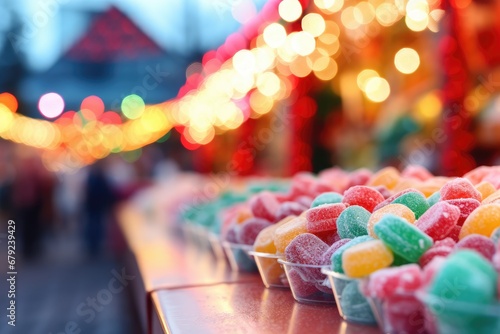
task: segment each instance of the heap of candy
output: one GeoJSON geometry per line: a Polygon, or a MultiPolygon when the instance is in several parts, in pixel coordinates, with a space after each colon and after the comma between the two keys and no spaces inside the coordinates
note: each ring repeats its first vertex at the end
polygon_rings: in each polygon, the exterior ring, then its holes
{"type": "MultiPolygon", "coordinates": [[[[384,302],[387,319],[396,332],[416,332],[416,326],[432,331],[433,326],[445,326],[456,321],[464,326],[477,323],[462,314],[448,310],[436,312],[437,322],[430,323],[430,316],[425,317],[423,306],[414,293],[418,290],[447,301],[461,301],[487,307],[494,305],[498,311],[500,259],[500,167],[480,167],[459,178],[449,178],[434,176],[422,167],[410,166],[401,172],[389,166],[373,174],[365,169],[347,172],[335,168],[324,171],[317,176],[305,173],[298,174],[292,179],[289,193],[261,192],[237,208],[233,219],[226,221],[222,236],[233,242],[253,245],[256,251],[281,255],[288,261],[303,264],[331,266],[332,270],[352,278],[370,278],[362,291],[366,296],[384,302]],[[455,282],[463,291],[453,294],[446,289],[450,282],[455,282]]],[[[312,293],[316,291],[305,281],[302,291],[312,293]]],[[[438,307],[427,301],[431,313],[438,307]]],[[[500,324],[500,312],[496,324],[500,324]]],[[[487,323],[488,329],[495,324],[487,323]]]]}

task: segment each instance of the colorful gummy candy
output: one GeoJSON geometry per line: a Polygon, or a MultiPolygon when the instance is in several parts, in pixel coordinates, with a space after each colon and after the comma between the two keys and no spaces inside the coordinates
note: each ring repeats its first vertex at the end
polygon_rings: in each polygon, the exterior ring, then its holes
{"type": "Polygon", "coordinates": [[[430,207],[431,207],[437,203],[441,198],[440,192],[438,191],[436,192],[435,192],[430,196],[427,199],[427,201],[430,207]]]}
{"type": "Polygon", "coordinates": [[[415,292],[423,285],[423,274],[419,266],[415,264],[408,264],[402,266],[382,269],[370,275],[368,281],[362,291],[368,296],[383,299],[394,297],[395,295],[408,294],[415,292]]]}
{"type": "Polygon", "coordinates": [[[291,241],[298,235],[307,232],[306,225],[306,219],[303,217],[296,217],[288,221],[283,224],[276,229],[273,236],[276,249],[277,253],[283,254],[286,248],[291,241]]]}
{"type": "Polygon", "coordinates": [[[268,191],[263,191],[253,197],[250,201],[250,206],[253,216],[264,219],[270,222],[274,222],[276,217],[276,213],[281,205],[274,194],[268,191]]]}
{"type": "Polygon", "coordinates": [[[334,278],[334,285],[338,295],[340,295],[340,307],[345,318],[350,321],[367,324],[375,324],[375,319],[372,310],[365,296],[360,292],[359,285],[357,280],[345,281],[339,278],[334,278]]]}
{"type": "Polygon", "coordinates": [[[374,208],[385,199],[378,191],[370,187],[364,186],[354,186],[345,191],[343,197],[344,195],[342,202],[348,205],[357,205],[361,206],[370,212],[373,212],[374,208]]]}
{"type": "Polygon", "coordinates": [[[373,174],[369,181],[365,185],[372,186],[376,186],[383,185],[389,189],[393,189],[398,183],[400,179],[400,173],[396,168],[392,167],[386,167],[376,172],[378,173],[373,174]]]}
{"type": "Polygon", "coordinates": [[[370,212],[360,206],[356,205],[352,205],[343,210],[337,219],[336,226],[337,224],[337,231],[338,235],[342,238],[354,238],[358,236],[366,235],[368,234],[367,227],[368,222],[370,218],[370,212]]]}
{"type": "Polygon", "coordinates": [[[471,198],[479,201],[483,200],[481,194],[468,179],[464,178],[457,178],[448,182],[442,187],[440,191],[442,200],[460,199],[467,198],[471,198]]]}
{"type": "Polygon", "coordinates": [[[253,217],[254,218],[250,218],[241,224],[237,231],[236,239],[237,243],[242,244],[249,245],[253,245],[256,239],[258,234],[265,228],[271,225],[267,220],[262,219],[253,217]]]}
{"type": "Polygon", "coordinates": [[[428,249],[433,245],[433,241],[430,237],[413,225],[409,223],[404,219],[392,214],[387,214],[374,226],[374,231],[380,240],[395,253],[407,260],[411,262],[417,262],[424,253],[428,249]]]}
{"type": "Polygon", "coordinates": [[[292,215],[298,216],[299,215],[303,212],[308,209],[308,206],[306,206],[301,203],[295,202],[288,201],[281,203],[281,204],[275,215],[275,219],[278,221],[282,220],[282,219],[292,215]]]}
{"type": "Polygon", "coordinates": [[[321,265],[322,255],[328,250],[329,246],[316,236],[312,234],[308,233],[304,233],[297,236],[292,240],[285,250],[285,256],[286,260],[293,263],[306,264],[321,265]]]}
{"type": "Polygon", "coordinates": [[[429,205],[425,197],[419,192],[409,192],[402,195],[395,199],[392,203],[395,204],[402,204],[406,206],[411,209],[414,213],[417,220],[422,215],[429,209],[429,205]]]}
{"type": "Polygon", "coordinates": [[[306,227],[308,232],[312,233],[326,231],[337,231],[336,221],[338,217],[341,213],[346,207],[346,205],[342,203],[336,203],[334,204],[327,204],[312,208],[306,211],[306,221],[307,219],[306,227]]]}
{"type": "Polygon", "coordinates": [[[383,268],[389,267],[392,263],[394,259],[392,252],[386,247],[382,241],[378,240],[372,240],[363,242],[353,246],[345,250],[342,256],[342,265],[344,273],[350,277],[357,278],[363,277],[383,268]]]}
{"type": "Polygon", "coordinates": [[[470,234],[463,238],[455,245],[455,249],[470,249],[474,250],[485,257],[487,259],[491,261],[495,252],[495,245],[492,239],[489,238],[482,235],[476,234],[470,234]]]}
{"type": "Polygon", "coordinates": [[[450,234],[454,226],[455,227],[460,216],[460,210],[455,206],[443,201],[437,203],[430,208],[415,222],[415,226],[428,235],[435,241],[444,239],[450,234]]]}
{"type": "Polygon", "coordinates": [[[481,205],[481,203],[475,199],[469,198],[466,198],[462,199],[456,199],[446,200],[446,202],[457,207],[460,211],[460,216],[457,222],[457,225],[462,226],[468,216],[476,209],[481,205]]]}
{"type": "Polygon", "coordinates": [[[400,217],[404,219],[410,223],[414,223],[415,219],[415,215],[412,210],[411,210],[406,206],[402,204],[390,204],[383,207],[372,213],[367,224],[367,230],[369,235],[377,239],[377,237],[374,231],[375,226],[384,216],[388,214],[392,214],[400,217]]]}
{"type": "Polygon", "coordinates": [[[343,196],[340,194],[336,192],[326,192],[317,196],[313,201],[311,205],[311,208],[326,204],[342,203],[343,196]]]}
{"type": "Polygon", "coordinates": [[[480,192],[481,196],[481,200],[483,200],[492,194],[496,191],[496,189],[491,183],[486,181],[483,181],[478,184],[475,187],[478,192],[480,192]]]}
{"type": "Polygon", "coordinates": [[[381,208],[390,204],[397,198],[407,193],[411,192],[415,192],[420,193],[419,191],[413,188],[409,188],[404,190],[399,191],[387,198],[382,202],[377,205],[374,209],[374,211],[381,209],[381,208]]]}
{"type": "Polygon", "coordinates": [[[334,252],[331,258],[332,268],[333,272],[343,273],[343,267],[342,263],[343,253],[349,248],[361,243],[368,241],[373,240],[373,238],[369,236],[361,236],[353,239],[347,243],[343,245],[334,252]]]}
{"type": "Polygon", "coordinates": [[[290,216],[283,219],[277,223],[271,225],[265,228],[259,232],[253,245],[254,251],[264,253],[275,254],[277,251],[274,241],[275,230],[282,225],[291,220],[295,218],[295,216],[290,216]]]}
{"type": "Polygon", "coordinates": [[[475,210],[468,216],[463,225],[460,232],[459,238],[462,239],[468,235],[473,234],[480,234],[489,237],[496,228],[500,227],[500,204],[493,203],[491,204],[482,205],[475,210]]]}
{"type": "Polygon", "coordinates": [[[424,253],[419,260],[419,264],[424,267],[429,263],[436,257],[445,257],[452,253],[456,243],[453,239],[448,237],[444,239],[435,242],[435,244],[424,253]]]}
{"type": "Polygon", "coordinates": [[[353,239],[345,238],[345,239],[341,239],[332,244],[322,255],[321,257],[321,261],[320,261],[322,265],[330,265],[332,260],[331,260],[333,253],[335,253],[338,249],[353,239]]]}

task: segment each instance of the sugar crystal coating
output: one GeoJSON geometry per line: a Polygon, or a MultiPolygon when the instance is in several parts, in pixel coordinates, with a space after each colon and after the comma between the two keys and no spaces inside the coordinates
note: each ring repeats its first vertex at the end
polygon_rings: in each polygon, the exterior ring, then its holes
{"type": "Polygon", "coordinates": [[[342,258],[344,252],[351,247],[363,242],[370,241],[368,240],[373,240],[373,238],[369,236],[361,236],[353,239],[347,243],[343,245],[334,252],[331,258],[332,268],[332,270],[336,272],[343,273],[342,258]]]}
{"type": "Polygon", "coordinates": [[[332,260],[332,256],[334,252],[335,252],[341,247],[353,239],[345,238],[347,239],[341,239],[332,244],[322,255],[321,260],[321,264],[327,265],[331,264],[332,260]]]}
{"type": "Polygon", "coordinates": [[[321,264],[322,259],[322,255],[328,250],[328,245],[316,236],[312,234],[308,233],[304,233],[297,236],[292,240],[285,250],[285,256],[287,261],[295,263],[304,264],[309,264],[316,265],[321,264]]]}
{"type": "Polygon", "coordinates": [[[253,245],[254,251],[265,253],[275,254],[277,252],[276,247],[274,241],[274,233],[278,227],[295,218],[295,216],[290,216],[283,219],[277,223],[271,225],[265,228],[259,232],[253,245]]]}
{"type": "Polygon", "coordinates": [[[337,229],[338,233],[341,238],[355,238],[355,237],[368,234],[367,227],[368,221],[370,218],[370,212],[360,206],[353,205],[346,208],[340,215],[337,220],[337,229]]]}
{"type": "Polygon", "coordinates": [[[437,203],[441,198],[440,192],[438,191],[437,191],[427,198],[427,201],[430,207],[431,207],[437,203]]]}
{"type": "Polygon", "coordinates": [[[345,250],[342,256],[342,264],[344,273],[351,277],[358,278],[363,277],[383,268],[389,267],[392,263],[394,258],[392,252],[386,247],[382,241],[378,240],[370,240],[353,246],[345,250]]]}
{"type": "Polygon", "coordinates": [[[409,264],[402,266],[382,269],[370,275],[366,289],[368,296],[380,298],[390,298],[397,294],[405,293],[405,294],[414,292],[422,286],[423,280],[423,274],[419,266],[415,264],[409,264]]]}
{"type": "Polygon", "coordinates": [[[326,192],[317,196],[313,201],[311,205],[311,208],[319,206],[324,204],[328,204],[341,203],[343,198],[344,197],[340,194],[336,192],[326,192]]]}
{"type": "Polygon", "coordinates": [[[485,257],[487,259],[491,261],[495,252],[495,245],[491,239],[485,236],[477,234],[470,234],[462,239],[455,245],[455,249],[470,249],[474,250],[485,257]]]}
{"type": "Polygon", "coordinates": [[[482,205],[472,212],[468,217],[464,223],[461,229],[459,237],[461,240],[465,237],[470,234],[480,234],[489,237],[496,228],[500,227],[500,204],[493,203],[491,204],[482,205]]]}
{"type": "Polygon", "coordinates": [[[255,218],[250,218],[243,223],[237,231],[237,243],[248,245],[253,245],[259,233],[265,228],[272,225],[266,220],[262,219],[253,217],[255,218]]]}
{"type": "Polygon", "coordinates": [[[376,190],[370,187],[364,186],[354,186],[345,191],[344,194],[343,203],[350,205],[357,205],[361,206],[372,213],[376,205],[385,200],[384,199],[383,195],[376,190]]]}
{"type": "Polygon", "coordinates": [[[340,306],[344,315],[348,321],[351,321],[369,324],[375,323],[375,319],[370,306],[365,296],[362,295],[359,288],[358,282],[354,280],[345,284],[345,282],[335,278],[335,284],[339,294],[340,294],[340,306]]]}
{"type": "Polygon", "coordinates": [[[407,188],[409,189],[402,190],[385,199],[385,200],[377,205],[374,209],[374,211],[376,211],[387,205],[391,204],[394,200],[402,195],[403,195],[410,192],[415,192],[419,193],[421,192],[417,190],[412,188],[407,188]]]}
{"type": "Polygon", "coordinates": [[[457,222],[460,216],[460,211],[457,207],[445,202],[439,202],[430,208],[415,222],[415,226],[428,235],[435,241],[444,239],[448,236],[457,222]]]}
{"type": "Polygon", "coordinates": [[[383,207],[372,213],[367,224],[368,234],[376,239],[377,237],[374,231],[375,225],[387,214],[392,214],[400,217],[404,219],[410,223],[414,223],[415,219],[415,215],[411,209],[406,206],[402,204],[390,204],[383,207]]]}
{"type": "Polygon", "coordinates": [[[457,222],[457,225],[462,226],[465,221],[470,214],[481,205],[481,203],[475,199],[469,198],[466,198],[462,199],[458,199],[446,200],[446,202],[457,207],[460,211],[460,216],[457,222]]]}
{"type": "Polygon", "coordinates": [[[413,192],[408,193],[404,194],[397,198],[391,203],[396,204],[402,204],[406,206],[411,209],[414,213],[417,220],[422,215],[429,209],[429,205],[426,200],[426,199],[421,193],[413,192]]]}
{"type": "Polygon", "coordinates": [[[306,211],[307,231],[311,233],[325,231],[337,231],[336,221],[338,217],[341,213],[346,207],[343,203],[336,203],[334,204],[327,204],[312,208],[306,211]]]}
{"type": "Polygon", "coordinates": [[[478,200],[476,201],[481,201],[482,197],[480,192],[474,188],[473,184],[466,178],[457,178],[447,183],[442,187],[440,191],[442,200],[461,199],[466,198],[470,198],[478,200]]]}
{"type": "Polygon", "coordinates": [[[275,230],[273,237],[275,246],[276,246],[277,253],[283,254],[286,248],[291,241],[298,235],[307,232],[306,227],[306,219],[303,217],[296,217],[280,226],[275,230]]]}
{"type": "Polygon", "coordinates": [[[251,198],[250,202],[250,206],[252,213],[255,217],[261,218],[269,221],[270,222],[274,222],[276,217],[275,216],[280,206],[279,202],[276,198],[274,194],[268,191],[264,191],[251,198]]]}
{"type": "Polygon", "coordinates": [[[276,220],[279,221],[287,217],[287,216],[294,215],[298,216],[299,215],[304,211],[308,209],[308,206],[306,206],[302,204],[297,202],[286,201],[280,204],[280,206],[276,213],[276,220]]]}

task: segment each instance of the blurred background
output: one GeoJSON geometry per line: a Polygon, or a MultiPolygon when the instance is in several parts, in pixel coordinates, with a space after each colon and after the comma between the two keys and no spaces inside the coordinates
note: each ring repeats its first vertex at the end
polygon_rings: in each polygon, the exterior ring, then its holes
{"type": "MultiPolygon", "coordinates": [[[[77,307],[105,286],[119,266],[125,246],[116,223],[116,208],[139,190],[183,171],[288,177],[301,170],[316,172],[335,165],[348,169],[419,164],[440,175],[461,175],[477,166],[500,163],[500,20],[500,1],[496,0],[268,0],[18,0],[0,0],[0,227],[0,249],[5,252],[7,220],[16,220],[18,243],[18,327],[13,330],[0,322],[1,333],[61,333],[69,321],[78,318],[77,307]]],[[[86,333],[139,333],[128,295],[123,292],[81,329],[86,333]]],[[[6,257],[1,253],[1,267],[6,268],[6,257]]],[[[2,296],[0,308],[7,307],[2,296]]]]}

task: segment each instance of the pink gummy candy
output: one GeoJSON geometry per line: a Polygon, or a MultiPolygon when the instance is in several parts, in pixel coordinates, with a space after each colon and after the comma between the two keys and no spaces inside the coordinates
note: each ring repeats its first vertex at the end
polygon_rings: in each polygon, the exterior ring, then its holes
{"type": "Polygon", "coordinates": [[[416,192],[421,194],[425,197],[419,190],[413,188],[410,188],[403,190],[389,197],[377,205],[374,209],[374,211],[378,210],[383,207],[390,204],[396,199],[400,197],[400,196],[410,192],[416,192]]]}
{"type": "Polygon", "coordinates": [[[251,217],[242,223],[240,227],[237,231],[237,243],[249,245],[253,245],[254,242],[261,230],[271,225],[268,221],[260,218],[251,217]]]}
{"type": "Polygon", "coordinates": [[[312,233],[324,231],[337,231],[336,221],[338,217],[341,213],[346,207],[346,205],[342,203],[335,203],[333,204],[327,204],[312,208],[306,211],[306,228],[308,232],[312,233]]]}
{"type": "Polygon", "coordinates": [[[405,178],[412,178],[417,179],[421,181],[425,181],[433,177],[433,176],[426,168],[419,165],[409,165],[405,167],[405,169],[401,172],[401,176],[405,178]]]}
{"type": "Polygon", "coordinates": [[[457,178],[453,180],[446,183],[440,190],[441,198],[443,200],[461,199],[468,198],[476,199],[478,201],[482,201],[482,196],[480,192],[476,189],[475,189],[473,185],[468,179],[464,178],[457,178]]]}
{"type": "Polygon", "coordinates": [[[415,226],[428,235],[435,241],[444,239],[448,236],[457,222],[460,216],[460,211],[457,207],[446,202],[438,202],[430,208],[419,218],[415,224],[415,226]]]}
{"type": "Polygon", "coordinates": [[[441,240],[435,242],[433,246],[433,247],[446,246],[452,248],[456,245],[456,241],[449,237],[448,237],[441,240]]]}
{"type": "Polygon", "coordinates": [[[419,261],[420,267],[424,267],[431,262],[434,258],[439,257],[447,257],[453,250],[453,245],[452,247],[445,245],[441,245],[437,246],[435,245],[429,249],[420,257],[419,261]]]}
{"type": "Polygon", "coordinates": [[[441,256],[436,256],[424,267],[423,272],[423,286],[428,286],[432,281],[435,275],[446,261],[446,258],[441,256]]]}
{"type": "Polygon", "coordinates": [[[382,269],[370,275],[367,287],[366,288],[369,295],[373,297],[377,297],[382,299],[389,298],[397,294],[406,294],[414,292],[421,287],[423,278],[421,268],[416,264],[408,264],[401,266],[382,269]]]}
{"type": "Polygon", "coordinates": [[[461,230],[461,226],[457,225],[455,226],[454,226],[452,230],[448,236],[448,237],[456,242],[460,241],[459,240],[459,235],[461,230]]]}
{"type": "Polygon", "coordinates": [[[457,222],[457,225],[462,226],[465,221],[470,214],[471,213],[478,207],[479,207],[481,203],[478,200],[470,198],[465,198],[461,199],[456,199],[446,200],[446,202],[459,208],[460,212],[460,216],[457,222]]]}
{"type": "Polygon", "coordinates": [[[389,298],[383,306],[386,320],[389,323],[393,333],[421,333],[425,330],[424,309],[423,303],[419,301],[414,294],[405,294],[403,295],[396,295],[389,298]]]}
{"type": "Polygon", "coordinates": [[[370,170],[363,168],[356,170],[349,174],[349,181],[348,188],[359,185],[365,185],[369,180],[373,174],[370,170]]]}
{"type": "Polygon", "coordinates": [[[314,184],[311,189],[311,193],[317,195],[327,192],[330,192],[335,191],[336,188],[332,185],[325,181],[319,180],[317,180],[314,184]]]}
{"type": "Polygon", "coordinates": [[[303,233],[294,238],[286,248],[285,251],[285,256],[287,261],[300,264],[308,264],[317,265],[321,264],[322,256],[328,249],[328,245],[316,236],[312,234],[308,233],[303,233]]]}
{"type": "Polygon", "coordinates": [[[331,258],[334,252],[347,243],[353,239],[346,238],[345,239],[341,239],[334,243],[322,254],[321,259],[321,263],[319,264],[326,265],[331,265],[332,261],[331,258]]]}
{"type": "Polygon", "coordinates": [[[292,198],[297,198],[298,196],[305,195],[309,196],[312,195],[311,190],[316,182],[316,178],[313,174],[305,172],[301,172],[296,174],[292,179],[291,189],[290,190],[292,198]]]}
{"type": "Polygon", "coordinates": [[[495,253],[495,245],[491,239],[482,235],[476,234],[472,234],[467,236],[462,239],[455,245],[455,249],[471,249],[476,251],[482,255],[489,260],[492,260],[493,256],[495,253]]]}
{"type": "Polygon", "coordinates": [[[349,205],[357,205],[361,206],[370,212],[373,212],[374,208],[380,203],[385,200],[383,195],[379,192],[371,187],[365,186],[355,186],[350,188],[344,192],[344,196],[342,202],[349,205]]]}
{"type": "Polygon", "coordinates": [[[276,199],[275,195],[267,191],[263,191],[253,197],[250,201],[250,206],[253,216],[264,219],[270,222],[274,222],[276,218],[275,216],[280,206],[280,202],[276,199]]]}
{"type": "Polygon", "coordinates": [[[380,185],[382,186],[378,186],[372,187],[376,190],[381,193],[384,198],[386,199],[392,196],[392,195],[391,191],[386,188],[387,187],[380,185]]]}
{"type": "Polygon", "coordinates": [[[301,196],[297,196],[299,197],[295,198],[295,202],[299,203],[308,208],[310,207],[314,199],[312,197],[303,195],[301,196]]]}
{"type": "Polygon", "coordinates": [[[309,207],[297,202],[296,202],[287,201],[282,203],[276,213],[276,221],[279,221],[291,215],[299,216],[302,212],[308,209],[309,207]]]}
{"type": "Polygon", "coordinates": [[[316,287],[314,282],[309,282],[309,278],[304,276],[302,272],[297,268],[293,268],[288,272],[289,283],[292,288],[295,294],[300,297],[306,297],[312,295],[318,291],[316,287]]]}
{"type": "Polygon", "coordinates": [[[315,235],[328,245],[330,246],[331,245],[341,239],[337,232],[338,231],[332,230],[328,231],[324,231],[312,233],[315,235]]]}

